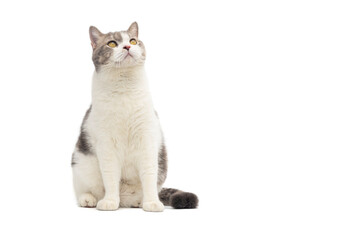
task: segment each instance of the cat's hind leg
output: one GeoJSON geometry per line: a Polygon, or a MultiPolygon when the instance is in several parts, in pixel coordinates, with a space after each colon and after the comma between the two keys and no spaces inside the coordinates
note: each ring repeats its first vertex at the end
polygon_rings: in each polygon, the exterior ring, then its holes
{"type": "Polygon", "coordinates": [[[79,206],[84,207],[96,207],[98,201],[104,197],[104,188],[100,171],[98,161],[95,155],[89,154],[84,154],[80,152],[75,150],[72,161],[73,181],[75,193],[79,206]]]}
{"type": "Polygon", "coordinates": [[[143,197],[141,184],[127,184],[126,182],[122,181],[120,187],[120,199],[121,199],[120,203],[120,207],[129,208],[137,208],[142,207],[142,199],[143,197]]]}
{"type": "Polygon", "coordinates": [[[87,207],[91,208],[96,207],[97,201],[97,199],[90,193],[83,193],[79,196],[78,200],[79,206],[83,207],[87,207]]]}

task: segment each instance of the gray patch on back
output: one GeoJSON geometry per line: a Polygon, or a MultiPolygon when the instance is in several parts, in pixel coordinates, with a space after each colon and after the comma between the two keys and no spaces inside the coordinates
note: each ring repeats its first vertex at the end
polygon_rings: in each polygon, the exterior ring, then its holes
{"type": "MultiPolygon", "coordinates": [[[[164,141],[163,133],[161,133],[162,135],[162,143],[158,153],[158,180],[157,182],[160,187],[165,181],[167,176],[168,163],[168,159],[166,147],[164,141]]],[[[159,119],[158,114],[154,109],[154,112],[157,118],[159,119]]]]}
{"type": "Polygon", "coordinates": [[[71,166],[74,166],[76,163],[74,157],[74,152],[72,155],[71,166]]]}
{"type": "Polygon", "coordinates": [[[86,155],[94,153],[93,152],[92,147],[88,139],[89,138],[88,134],[85,129],[84,126],[85,123],[88,118],[91,111],[91,106],[90,106],[85,115],[82,123],[80,133],[76,146],[79,152],[80,152],[86,155]]]}
{"type": "Polygon", "coordinates": [[[158,158],[158,185],[162,185],[165,181],[167,176],[168,162],[166,147],[164,143],[163,143],[159,151],[158,158]]]}

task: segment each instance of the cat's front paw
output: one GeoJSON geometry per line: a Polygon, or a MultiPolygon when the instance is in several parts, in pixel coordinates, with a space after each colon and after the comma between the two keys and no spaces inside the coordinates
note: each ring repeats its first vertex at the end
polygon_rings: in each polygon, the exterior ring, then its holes
{"type": "Polygon", "coordinates": [[[164,209],[164,204],[159,201],[147,201],[149,202],[144,202],[142,205],[142,207],[144,211],[155,212],[162,212],[164,209]]]}
{"type": "Polygon", "coordinates": [[[117,199],[101,199],[97,204],[96,208],[99,210],[109,211],[113,210],[117,210],[119,207],[119,203],[121,202],[117,199]]]}

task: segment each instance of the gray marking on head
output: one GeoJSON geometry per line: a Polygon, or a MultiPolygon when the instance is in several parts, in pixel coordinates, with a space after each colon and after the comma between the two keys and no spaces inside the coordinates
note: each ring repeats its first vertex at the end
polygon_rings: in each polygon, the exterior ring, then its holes
{"type": "Polygon", "coordinates": [[[110,32],[106,34],[103,34],[101,38],[97,41],[96,46],[96,47],[93,52],[92,59],[96,69],[97,72],[101,66],[107,64],[113,54],[113,49],[107,46],[108,42],[113,41],[117,42],[118,45],[122,43],[123,39],[121,35],[121,32],[110,32]]]}
{"type": "Polygon", "coordinates": [[[138,41],[138,45],[142,48],[143,52],[142,50],[142,55],[144,58],[145,60],[146,56],[146,50],[144,45],[142,41],[138,40],[136,41],[138,41]]]}
{"type": "Polygon", "coordinates": [[[113,38],[119,43],[122,43],[123,39],[121,33],[122,32],[116,32],[113,34],[113,38]]]}
{"type": "Polygon", "coordinates": [[[95,49],[93,53],[92,59],[96,69],[98,71],[100,66],[108,63],[110,58],[111,57],[113,53],[113,49],[109,48],[107,45],[103,45],[98,48],[95,49]]]}
{"type": "Polygon", "coordinates": [[[134,38],[138,41],[138,45],[141,50],[141,57],[139,56],[135,59],[134,64],[140,64],[144,63],[146,57],[146,53],[144,45],[138,38],[138,26],[136,22],[132,23],[127,31],[110,32],[106,34],[101,33],[96,27],[91,26],[89,30],[90,34],[91,43],[93,48],[93,52],[92,59],[95,66],[96,71],[100,70],[101,66],[109,64],[114,53],[114,49],[107,46],[108,41],[116,41],[118,45],[123,44],[123,38],[122,34],[127,34],[130,39],[134,38]]]}

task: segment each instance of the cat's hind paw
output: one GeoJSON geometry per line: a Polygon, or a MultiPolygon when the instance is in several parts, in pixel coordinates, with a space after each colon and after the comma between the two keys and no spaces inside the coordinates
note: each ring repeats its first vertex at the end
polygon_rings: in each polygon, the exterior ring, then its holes
{"type": "Polygon", "coordinates": [[[78,202],[79,202],[80,207],[86,207],[91,208],[96,207],[97,201],[95,197],[90,193],[86,193],[82,194],[79,198],[78,202]]]}

